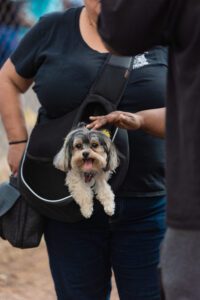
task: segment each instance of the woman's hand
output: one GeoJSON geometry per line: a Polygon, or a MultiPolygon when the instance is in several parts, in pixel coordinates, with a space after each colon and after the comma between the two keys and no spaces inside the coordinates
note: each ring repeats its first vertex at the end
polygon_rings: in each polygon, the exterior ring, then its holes
{"type": "Polygon", "coordinates": [[[88,126],[87,124],[87,128],[96,130],[102,127],[107,124],[113,124],[117,127],[132,130],[136,130],[141,128],[143,121],[143,119],[141,115],[131,113],[127,112],[119,111],[115,111],[106,115],[100,116],[91,116],[90,119],[92,121],[88,126]]]}
{"type": "Polygon", "coordinates": [[[26,145],[25,143],[21,144],[11,145],[9,147],[8,154],[8,158],[7,158],[9,166],[10,166],[11,171],[14,176],[17,176],[20,162],[22,158],[26,145]]]}
{"type": "Polygon", "coordinates": [[[166,111],[165,107],[162,108],[150,109],[134,113],[119,111],[115,111],[103,116],[91,116],[90,119],[92,121],[87,127],[87,128],[96,130],[102,127],[107,124],[113,124],[117,127],[126,129],[131,130],[136,130],[141,129],[148,133],[152,135],[160,138],[164,138],[165,134],[165,119],[166,111]]]}

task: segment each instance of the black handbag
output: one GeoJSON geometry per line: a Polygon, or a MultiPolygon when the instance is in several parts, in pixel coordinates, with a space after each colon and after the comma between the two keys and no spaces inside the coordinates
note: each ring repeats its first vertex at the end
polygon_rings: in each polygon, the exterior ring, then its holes
{"type": "MultiPolygon", "coordinates": [[[[116,110],[126,87],[130,73],[132,69],[133,57],[121,57],[109,55],[107,60],[99,74],[89,93],[80,106],[61,117],[54,119],[50,119],[41,115],[38,116],[38,120],[32,132],[25,152],[22,160],[19,175],[19,182],[20,190],[27,202],[42,214],[50,218],[65,222],[76,222],[83,219],[79,207],[73,199],[64,183],[66,174],[53,166],[53,159],[63,145],[64,139],[71,129],[75,127],[81,122],[89,123],[89,116],[94,115],[102,115],[110,112],[116,110]]],[[[129,148],[127,131],[123,129],[115,128],[111,126],[108,128],[111,133],[111,138],[118,150],[120,161],[120,165],[109,182],[114,192],[120,187],[126,175],[129,163],[129,148]]],[[[100,206],[96,200],[94,206],[94,215],[100,206]]]]}
{"type": "Polygon", "coordinates": [[[23,249],[32,248],[37,247],[40,243],[43,234],[44,218],[29,205],[24,199],[21,195],[18,189],[16,177],[11,176],[9,182],[3,183],[0,186],[0,237],[9,242],[12,246],[23,249]]]}

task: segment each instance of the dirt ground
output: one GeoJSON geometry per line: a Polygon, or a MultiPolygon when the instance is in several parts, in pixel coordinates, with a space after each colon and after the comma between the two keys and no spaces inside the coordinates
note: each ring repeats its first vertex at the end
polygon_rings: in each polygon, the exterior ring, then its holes
{"type": "Polygon", "coordinates": [[[7,242],[0,240],[0,300],[31,300],[35,299],[42,300],[54,300],[56,299],[48,265],[48,261],[45,249],[44,241],[38,249],[25,250],[13,249],[7,242]]]}
{"type": "MultiPolygon", "coordinates": [[[[5,241],[0,239],[0,300],[55,300],[56,298],[48,264],[48,260],[44,242],[43,240],[39,248],[28,250],[20,250],[13,247],[5,241]]],[[[6,155],[7,145],[2,125],[0,120],[0,183],[8,179],[9,171],[6,161],[6,155]]],[[[29,129],[33,126],[35,119],[35,112],[37,108],[36,102],[31,91],[25,97],[27,105],[24,106],[27,124],[29,129]]],[[[113,279],[113,291],[111,296],[111,300],[118,300],[115,284],[113,279]]]]}

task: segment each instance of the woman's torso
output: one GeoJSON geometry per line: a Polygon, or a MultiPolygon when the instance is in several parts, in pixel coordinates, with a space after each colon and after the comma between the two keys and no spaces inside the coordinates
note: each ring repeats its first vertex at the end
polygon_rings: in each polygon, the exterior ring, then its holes
{"type": "MultiPolygon", "coordinates": [[[[107,56],[90,48],[83,39],[80,33],[79,24],[79,19],[81,8],[71,9],[63,13],[53,14],[46,17],[46,23],[51,24],[46,32],[46,36],[39,45],[35,59],[34,89],[42,106],[42,112],[50,117],[54,118],[58,117],[79,106],[87,94],[99,71],[107,56]]],[[[164,171],[164,141],[139,130],[138,132],[129,131],[130,155],[130,163],[127,176],[118,194],[125,197],[132,196],[153,196],[165,194],[164,171]]],[[[162,107],[165,105],[167,62],[167,50],[161,47],[157,47],[134,58],[134,64],[127,88],[119,106],[119,110],[134,112],[145,109],[162,107]]],[[[18,64],[18,57],[20,55],[19,50],[13,56],[14,63],[18,72],[22,74],[26,71],[22,62],[18,64]]]]}

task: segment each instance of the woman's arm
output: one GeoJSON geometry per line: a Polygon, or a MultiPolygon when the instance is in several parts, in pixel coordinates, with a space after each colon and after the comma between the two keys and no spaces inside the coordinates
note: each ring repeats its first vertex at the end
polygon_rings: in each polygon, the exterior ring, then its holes
{"type": "MultiPolygon", "coordinates": [[[[25,140],[27,139],[27,131],[24,117],[21,106],[20,99],[20,94],[24,93],[29,88],[33,81],[33,80],[23,78],[17,74],[14,66],[10,60],[8,60],[4,65],[0,71],[0,113],[4,127],[6,132],[7,138],[9,142],[25,140]]],[[[13,173],[16,174],[18,169],[19,163],[21,159],[25,146],[25,144],[17,144],[15,145],[10,145],[8,153],[8,162],[13,173]]]]}
{"type": "Polygon", "coordinates": [[[157,137],[164,138],[165,134],[165,118],[166,108],[160,108],[156,109],[152,109],[141,111],[136,113],[132,113],[120,111],[116,111],[104,116],[91,116],[90,118],[92,122],[86,127],[93,129],[98,129],[108,124],[113,124],[118,127],[130,130],[136,130],[140,129],[145,131],[157,137]]]}

